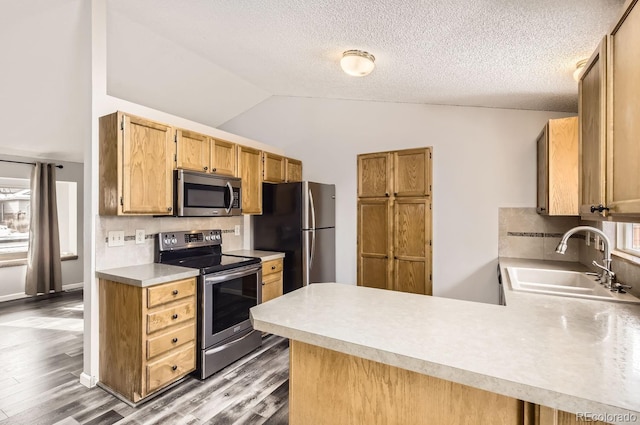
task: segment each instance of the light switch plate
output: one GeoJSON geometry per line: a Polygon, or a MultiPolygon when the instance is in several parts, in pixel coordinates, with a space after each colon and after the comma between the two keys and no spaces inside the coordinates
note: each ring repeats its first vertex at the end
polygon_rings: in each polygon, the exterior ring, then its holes
{"type": "Polygon", "coordinates": [[[113,247],[124,246],[124,231],[109,231],[108,234],[108,245],[109,247],[113,247]]]}
{"type": "Polygon", "coordinates": [[[239,225],[235,225],[234,230],[234,235],[239,236],[240,234],[240,230],[241,226],[239,225]]]}
{"type": "Polygon", "coordinates": [[[135,243],[138,244],[144,244],[146,235],[144,229],[136,229],[135,234],[135,243]]]}

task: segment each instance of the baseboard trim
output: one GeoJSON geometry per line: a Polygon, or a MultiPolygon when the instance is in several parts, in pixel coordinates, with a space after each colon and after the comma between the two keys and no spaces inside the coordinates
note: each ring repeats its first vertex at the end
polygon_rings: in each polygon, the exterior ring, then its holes
{"type": "MultiPolygon", "coordinates": [[[[0,302],[4,302],[27,298],[32,297],[22,293],[14,293],[0,296],[0,302]]],[[[81,281],[80,283],[67,284],[62,286],[62,290],[65,291],[82,289],[84,285],[81,281]]]]}
{"type": "Polygon", "coordinates": [[[98,381],[97,378],[94,377],[83,372],[82,372],[80,376],[80,383],[83,385],[88,388],[92,388],[96,386],[98,381]]]}

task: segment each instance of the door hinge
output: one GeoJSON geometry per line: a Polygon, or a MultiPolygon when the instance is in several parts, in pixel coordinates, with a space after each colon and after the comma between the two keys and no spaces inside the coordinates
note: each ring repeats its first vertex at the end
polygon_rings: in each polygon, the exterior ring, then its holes
{"type": "Polygon", "coordinates": [[[432,206],[431,202],[429,206],[430,210],[432,210],[432,206]]]}
{"type": "Polygon", "coordinates": [[[177,143],[177,131],[174,135],[174,143],[177,143]]]}
{"type": "Polygon", "coordinates": [[[429,240],[429,245],[432,246],[432,240],[429,240]]]}
{"type": "Polygon", "coordinates": [[[429,159],[432,159],[432,154],[433,153],[429,152],[429,159]]]}
{"type": "Polygon", "coordinates": [[[120,205],[123,206],[124,205],[123,201],[123,197],[121,195],[120,200],[120,205]]]}
{"type": "Polygon", "coordinates": [[[429,188],[429,192],[433,191],[432,190],[432,186],[430,183],[429,188]]]}
{"type": "Polygon", "coordinates": [[[431,282],[432,278],[432,274],[429,275],[429,279],[431,282]]]}
{"type": "Polygon", "coordinates": [[[177,162],[177,154],[174,154],[174,162],[177,162]]]}

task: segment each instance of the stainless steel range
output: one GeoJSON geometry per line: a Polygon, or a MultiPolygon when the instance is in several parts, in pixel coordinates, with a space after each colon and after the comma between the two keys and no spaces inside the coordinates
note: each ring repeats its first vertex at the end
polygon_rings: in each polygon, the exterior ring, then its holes
{"type": "Polygon", "coordinates": [[[200,379],[204,379],[261,346],[261,333],[252,329],[249,317],[249,309],[261,302],[260,286],[262,278],[260,259],[223,255],[221,252],[222,230],[200,230],[184,232],[164,232],[159,234],[156,240],[156,262],[160,263],[199,269],[200,273],[198,280],[198,358],[196,374],[200,379]]]}

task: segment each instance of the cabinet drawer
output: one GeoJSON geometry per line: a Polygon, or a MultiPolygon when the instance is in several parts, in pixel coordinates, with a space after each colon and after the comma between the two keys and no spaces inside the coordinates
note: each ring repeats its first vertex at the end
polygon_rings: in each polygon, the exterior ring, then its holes
{"type": "Polygon", "coordinates": [[[188,279],[182,280],[169,283],[148,288],[147,291],[147,307],[150,308],[176,300],[191,296],[195,294],[195,278],[190,278],[188,279]]]}
{"type": "Polygon", "coordinates": [[[186,347],[176,352],[155,362],[148,364],[146,368],[147,394],[148,394],[166,385],[190,372],[195,369],[195,344],[191,343],[186,347]]]}
{"type": "Polygon", "coordinates": [[[156,331],[181,323],[194,319],[195,315],[195,303],[193,299],[188,302],[155,312],[147,314],[147,333],[150,334],[156,331]]]}
{"type": "Polygon", "coordinates": [[[262,272],[263,276],[268,274],[281,272],[283,268],[283,263],[282,259],[275,259],[277,260],[266,261],[268,262],[263,262],[262,267],[262,272]]]}
{"type": "Polygon", "coordinates": [[[189,342],[193,341],[195,338],[195,323],[191,324],[181,328],[167,332],[147,340],[147,359],[148,359],[167,352],[175,348],[180,347],[189,342]]]}

